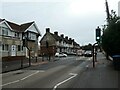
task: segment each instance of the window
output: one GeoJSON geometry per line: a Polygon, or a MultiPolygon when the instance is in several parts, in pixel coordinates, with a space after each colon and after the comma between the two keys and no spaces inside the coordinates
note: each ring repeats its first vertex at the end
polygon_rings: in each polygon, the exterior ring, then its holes
{"type": "Polygon", "coordinates": [[[7,44],[2,44],[2,50],[4,51],[8,51],[9,49],[9,45],[7,44]]]}
{"type": "Polygon", "coordinates": [[[18,51],[20,51],[21,50],[21,46],[19,44],[18,46],[18,51]]]}
{"type": "Polygon", "coordinates": [[[29,37],[28,35],[29,39],[34,40],[36,40],[36,34],[32,33],[29,33],[29,37]]]}
{"type": "Polygon", "coordinates": [[[5,50],[8,51],[9,47],[8,48],[8,44],[5,44],[5,50]]]}
{"type": "Polygon", "coordinates": [[[8,28],[2,27],[2,35],[8,35],[8,28]]]}
{"type": "Polygon", "coordinates": [[[19,37],[19,33],[17,32],[15,32],[15,37],[19,37]]]}
{"type": "Polygon", "coordinates": [[[22,47],[22,52],[23,50],[23,45],[22,47]]]}
{"type": "Polygon", "coordinates": [[[4,50],[4,44],[2,44],[2,50],[4,50]]]}

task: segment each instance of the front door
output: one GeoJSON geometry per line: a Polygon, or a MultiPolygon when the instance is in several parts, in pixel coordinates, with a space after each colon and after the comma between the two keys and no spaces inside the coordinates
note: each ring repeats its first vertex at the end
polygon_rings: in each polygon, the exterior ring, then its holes
{"type": "Polygon", "coordinates": [[[11,56],[16,56],[16,45],[12,45],[11,48],[11,56]]]}

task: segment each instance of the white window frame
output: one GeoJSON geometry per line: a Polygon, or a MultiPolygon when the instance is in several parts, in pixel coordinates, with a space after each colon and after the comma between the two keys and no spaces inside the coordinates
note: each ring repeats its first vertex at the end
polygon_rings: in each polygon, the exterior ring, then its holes
{"type": "Polygon", "coordinates": [[[4,27],[2,27],[2,35],[8,36],[8,28],[4,27]]]}
{"type": "Polygon", "coordinates": [[[29,32],[28,36],[30,40],[36,40],[36,34],[29,32]]]}
{"type": "Polygon", "coordinates": [[[2,50],[4,51],[8,51],[9,49],[9,45],[7,44],[2,44],[2,50]]]}

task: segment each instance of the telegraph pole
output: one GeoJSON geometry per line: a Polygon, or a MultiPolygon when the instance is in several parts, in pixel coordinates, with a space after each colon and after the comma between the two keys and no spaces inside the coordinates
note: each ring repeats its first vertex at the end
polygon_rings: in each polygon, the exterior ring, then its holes
{"type": "Polygon", "coordinates": [[[105,0],[106,11],[107,17],[107,22],[109,25],[110,21],[110,17],[109,8],[107,0],[105,0]]]}

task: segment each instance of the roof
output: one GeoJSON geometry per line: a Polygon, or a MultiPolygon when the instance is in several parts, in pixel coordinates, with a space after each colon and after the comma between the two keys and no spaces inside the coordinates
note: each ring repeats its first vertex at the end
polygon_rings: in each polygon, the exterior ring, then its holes
{"type": "Polygon", "coordinates": [[[10,22],[6,20],[6,21],[11,28],[15,31],[20,32],[20,25],[10,22]]]}
{"type": "Polygon", "coordinates": [[[12,22],[6,21],[13,30],[19,32],[23,32],[33,24],[34,22],[25,23],[20,25],[16,24],[12,22]]]}
{"type": "Polygon", "coordinates": [[[64,38],[52,33],[50,33],[56,41],[62,41],[62,40],[66,42],[67,43],[72,44],[73,42],[73,45],[79,46],[79,44],[73,40],[69,40],[65,38],[64,38]]]}
{"type": "MultiPolygon", "coordinates": [[[[69,40],[60,36],[59,36],[54,33],[54,34],[50,32],[49,31],[50,36],[51,34],[53,38],[57,41],[64,41],[69,44],[72,44],[73,42],[73,45],[77,46],[81,46],[73,40],[72,39],[70,40],[69,38],[69,40]]],[[[46,32],[40,41],[40,44],[44,38],[45,34],[46,36],[47,34],[46,32]]]]}
{"type": "Polygon", "coordinates": [[[20,28],[23,32],[24,31],[31,26],[34,22],[35,21],[32,22],[21,24],[20,28]]]}
{"type": "Polygon", "coordinates": [[[60,39],[61,41],[60,36],[56,35],[57,34],[50,33],[56,41],[60,41],[60,39]]]}
{"type": "Polygon", "coordinates": [[[0,17],[0,22],[4,21],[6,19],[1,19],[0,17]]]}
{"type": "Polygon", "coordinates": [[[5,20],[5,21],[7,24],[11,29],[12,30],[16,32],[25,32],[25,30],[26,30],[33,24],[35,24],[35,28],[36,28],[38,32],[38,36],[41,36],[40,32],[36,25],[34,21],[22,24],[21,25],[8,21],[4,19],[1,19],[0,17],[0,22],[4,21],[5,20]]]}

